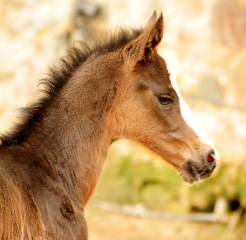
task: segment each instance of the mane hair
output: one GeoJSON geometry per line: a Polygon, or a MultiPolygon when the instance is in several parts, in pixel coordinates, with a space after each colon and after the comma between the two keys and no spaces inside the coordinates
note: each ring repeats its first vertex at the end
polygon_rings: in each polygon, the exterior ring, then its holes
{"type": "Polygon", "coordinates": [[[38,85],[42,87],[39,91],[41,94],[37,101],[21,109],[20,112],[19,122],[14,125],[9,133],[0,135],[0,145],[8,146],[12,146],[20,143],[26,139],[35,128],[37,124],[42,118],[54,99],[56,98],[60,91],[69,80],[73,74],[88,58],[94,54],[102,55],[108,52],[115,51],[123,47],[132,40],[137,38],[142,33],[142,29],[126,28],[121,27],[113,31],[109,31],[102,35],[95,36],[89,43],[79,42],[67,51],[66,55],[61,58],[57,65],[50,67],[47,74],[47,77],[41,80],[38,85]]]}

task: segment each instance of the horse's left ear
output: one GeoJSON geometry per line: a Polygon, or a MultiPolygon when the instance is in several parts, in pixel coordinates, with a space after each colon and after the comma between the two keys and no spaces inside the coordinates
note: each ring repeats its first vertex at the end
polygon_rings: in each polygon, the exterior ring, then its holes
{"type": "Polygon", "coordinates": [[[133,40],[129,43],[128,43],[124,49],[123,54],[124,59],[128,64],[130,68],[130,66],[134,68],[138,63],[145,63],[149,60],[152,53],[155,48],[160,42],[163,36],[163,17],[162,12],[157,20],[156,16],[156,12],[155,11],[147,24],[143,30],[143,32],[137,39],[133,40]]]}

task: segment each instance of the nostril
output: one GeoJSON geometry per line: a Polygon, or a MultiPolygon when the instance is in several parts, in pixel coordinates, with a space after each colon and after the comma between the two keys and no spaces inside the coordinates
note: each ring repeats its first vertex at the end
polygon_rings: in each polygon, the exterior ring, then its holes
{"type": "Polygon", "coordinates": [[[210,154],[208,155],[208,159],[207,159],[210,164],[211,164],[215,161],[213,156],[210,154]]]}
{"type": "Polygon", "coordinates": [[[216,161],[215,158],[211,155],[213,154],[208,154],[207,159],[209,165],[211,169],[212,172],[215,168],[217,164],[216,165],[216,161]]]}

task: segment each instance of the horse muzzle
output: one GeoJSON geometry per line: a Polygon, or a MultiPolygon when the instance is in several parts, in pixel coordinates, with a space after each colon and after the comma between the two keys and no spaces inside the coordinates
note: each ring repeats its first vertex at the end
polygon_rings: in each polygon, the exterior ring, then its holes
{"type": "Polygon", "coordinates": [[[183,179],[184,181],[189,183],[192,184],[206,178],[210,177],[217,165],[217,161],[214,156],[214,151],[211,151],[210,153],[206,155],[206,157],[199,161],[200,162],[193,160],[188,160],[183,164],[182,169],[180,175],[183,179]]]}

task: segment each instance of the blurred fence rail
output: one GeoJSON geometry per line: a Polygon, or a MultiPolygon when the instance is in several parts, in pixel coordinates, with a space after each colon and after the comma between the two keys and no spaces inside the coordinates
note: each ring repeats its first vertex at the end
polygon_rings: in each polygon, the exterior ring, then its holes
{"type": "Polygon", "coordinates": [[[228,219],[229,218],[224,215],[222,215],[214,213],[192,213],[184,214],[166,213],[157,211],[149,210],[145,208],[141,205],[132,206],[128,205],[121,205],[104,201],[102,201],[97,199],[93,199],[90,201],[90,205],[92,205],[104,210],[120,213],[133,216],[142,217],[146,217],[150,218],[167,220],[174,221],[191,221],[204,222],[208,222],[227,223],[228,219]]]}

